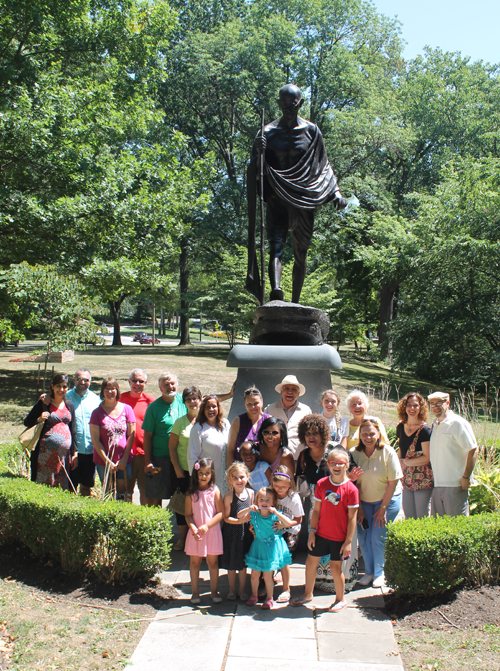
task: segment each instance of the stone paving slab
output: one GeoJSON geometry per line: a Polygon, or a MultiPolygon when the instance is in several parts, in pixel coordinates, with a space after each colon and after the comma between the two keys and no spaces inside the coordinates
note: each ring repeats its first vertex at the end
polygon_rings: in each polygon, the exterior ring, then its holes
{"type": "Polygon", "coordinates": [[[344,633],[337,635],[330,632],[318,632],[317,637],[318,641],[319,661],[326,661],[353,662],[368,664],[402,665],[394,635],[392,630],[386,634],[370,636],[358,633],[344,633]]]}
{"type": "Polygon", "coordinates": [[[347,607],[340,612],[335,614],[317,610],[316,628],[318,632],[354,633],[365,634],[376,637],[387,635],[393,636],[393,631],[390,619],[383,613],[374,609],[364,609],[353,607],[347,607]]]}
{"type": "Polygon", "coordinates": [[[260,607],[252,608],[239,605],[233,626],[232,636],[240,632],[246,633],[251,630],[260,638],[261,634],[268,634],[272,631],[274,637],[299,638],[315,639],[313,612],[302,609],[293,609],[285,606],[281,608],[275,608],[271,611],[262,610],[260,607]]]}
{"type": "MultiPolygon", "coordinates": [[[[293,664],[293,671],[404,671],[403,666],[397,666],[393,664],[371,664],[342,662],[302,661],[298,661],[293,664]]],[[[283,671],[283,664],[279,660],[267,659],[256,659],[252,657],[228,657],[224,671],[283,671]]]]}
{"type": "Polygon", "coordinates": [[[204,617],[199,616],[200,624],[174,624],[170,620],[169,624],[154,621],[148,627],[139,645],[134,652],[127,668],[133,671],[193,671],[221,671],[227,645],[228,629],[224,627],[203,626],[204,617]]]}
{"type": "Polygon", "coordinates": [[[273,626],[267,632],[261,631],[257,634],[253,633],[253,629],[241,630],[237,632],[232,631],[228,655],[232,657],[247,657],[283,660],[281,662],[303,660],[301,661],[313,660],[317,659],[317,646],[315,638],[297,638],[290,629],[288,637],[275,635],[273,626]]]}

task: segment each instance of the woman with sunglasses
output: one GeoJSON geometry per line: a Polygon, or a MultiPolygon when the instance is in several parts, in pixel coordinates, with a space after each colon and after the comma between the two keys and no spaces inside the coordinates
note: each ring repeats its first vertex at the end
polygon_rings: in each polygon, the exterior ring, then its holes
{"type": "Polygon", "coordinates": [[[244,391],[244,400],[246,412],[234,418],[231,424],[229,435],[227,455],[227,468],[235,461],[242,461],[239,451],[242,444],[247,441],[256,441],[258,433],[263,421],[271,415],[263,412],[263,408],[264,404],[261,392],[256,387],[250,387],[244,391]]]}
{"type": "Polygon", "coordinates": [[[258,443],[260,451],[260,458],[269,464],[273,473],[279,465],[286,466],[293,474],[295,469],[293,457],[291,452],[287,447],[288,441],[287,430],[283,421],[276,417],[269,417],[262,422],[258,435],[258,443]]]}

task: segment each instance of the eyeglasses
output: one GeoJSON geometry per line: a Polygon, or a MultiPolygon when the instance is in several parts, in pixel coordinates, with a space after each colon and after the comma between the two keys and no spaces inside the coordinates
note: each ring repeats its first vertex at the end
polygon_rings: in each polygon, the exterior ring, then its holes
{"type": "Polygon", "coordinates": [[[76,379],[77,382],[90,382],[90,379],[86,378],[78,377],[76,379]]]}
{"type": "Polygon", "coordinates": [[[443,406],[448,401],[431,401],[430,403],[430,407],[435,407],[433,406],[439,407],[443,406]]]}
{"type": "Polygon", "coordinates": [[[147,382],[144,380],[134,379],[130,379],[130,382],[133,384],[144,384],[147,382]]]}
{"type": "Polygon", "coordinates": [[[265,430],[262,432],[265,437],[267,437],[271,436],[275,437],[279,435],[280,435],[280,431],[276,430],[272,431],[268,430],[265,430]]]}
{"type": "Polygon", "coordinates": [[[329,461],[326,463],[330,466],[347,466],[346,462],[341,462],[329,461]]]}
{"type": "Polygon", "coordinates": [[[313,437],[319,435],[319,432],[315,431],[309,431],[305,433],[306,438],[307,437],[313,437]]]}

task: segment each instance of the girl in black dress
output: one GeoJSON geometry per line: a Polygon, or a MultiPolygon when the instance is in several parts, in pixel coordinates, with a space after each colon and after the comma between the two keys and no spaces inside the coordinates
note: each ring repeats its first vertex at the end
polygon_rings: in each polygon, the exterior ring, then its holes
{"type": "Polygon", "coordinates": [[[249,526],[249,522],[244,522],[238,518],[238,513],[253,504],[254,491],[247,487],[250,474],[248,468],[244,463],[236,461],[228,469],[226,473],[230,490],[224,497],[223,554],[220,558],[220,567],[227,570],[230,590],[227,598],[234,601],[237,597],[236,578],[237,571],[239,579],[239,597],[244,602],[249,598],[245,591],[246,575],[245,554],[249,551],[253,538],[249,526]]]}

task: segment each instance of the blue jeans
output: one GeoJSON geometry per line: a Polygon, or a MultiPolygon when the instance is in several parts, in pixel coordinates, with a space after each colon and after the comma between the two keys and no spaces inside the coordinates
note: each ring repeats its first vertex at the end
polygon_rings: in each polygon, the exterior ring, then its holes
{"type": "MultiPolygon", "coordinates": [[[[381,527],[375,525],[373,516],[380,508],[382,501],[374,502],[361,502],[369,527],[365,531],[358,523],[358,537],[365,565],[365,574],[372,575],[376,578],[382,575],[384,571],[384,553],[385,541],[387,533],[387,526],[381,527]]],[[[402,503],[402,495],[401,493],[392,497],[386,511],[387,522],[394,521],[401,509],[402,503]]]]}

